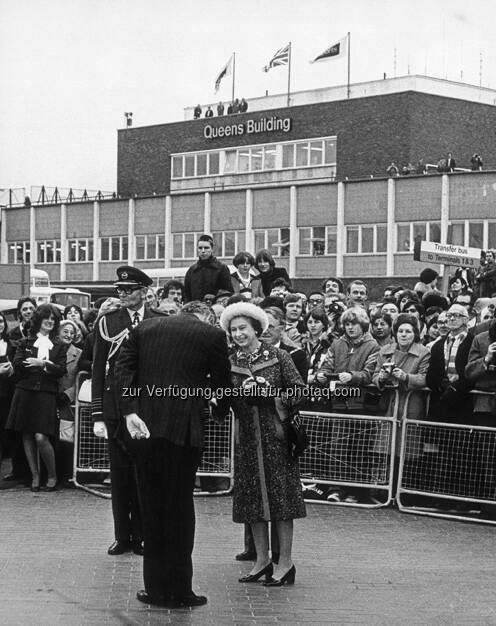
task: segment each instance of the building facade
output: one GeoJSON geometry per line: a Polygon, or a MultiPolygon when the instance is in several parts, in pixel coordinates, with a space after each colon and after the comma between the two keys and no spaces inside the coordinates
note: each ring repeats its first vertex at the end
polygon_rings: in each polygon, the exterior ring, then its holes
{"type": "Polygon", "coordinates": [[[495,153],[496,92],[453,83],[410,77],[397,81],[381,81],[351,88],[352,98],[343,100],[340,89],[294,94],[295,107],[263,108],[280,104],[277,98],[258,99],[248,113],[121,130],[118,137],[118,199],[2,208],[0,237],[2,263],[29,263],[49,272],[51,280],[75,284],[113,280],[118,265],[138,263],[143,268],[187,267],[195,260],[198,235],[212,232],[218,257],[229,263],[238,251],[268,248],[294,279],[315,279],[327,276],[374,278],[418,276],[419,268],[412,255],[414,239],[484,248],[496,247],[496,166],[488,172],[488,163],[495,153]],[[384,178],[385,169],[392,160],[399,165],[423,161],[433,163],[451,151],[462,171],[384,178]],[[472,153],[483,154],[487,171],[468,172],[472,153]]]}

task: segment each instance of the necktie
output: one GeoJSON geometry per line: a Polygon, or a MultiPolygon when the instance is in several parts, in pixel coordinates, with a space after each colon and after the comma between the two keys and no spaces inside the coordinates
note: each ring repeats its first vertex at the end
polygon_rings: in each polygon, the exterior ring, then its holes
{"type": "Polygon", "coordinates": [[[138,312],[136,311],[135,310],[133,317],[132,323],[132,327],[134,328],[138,325],[140,321],[140,317],[138,312]]]}

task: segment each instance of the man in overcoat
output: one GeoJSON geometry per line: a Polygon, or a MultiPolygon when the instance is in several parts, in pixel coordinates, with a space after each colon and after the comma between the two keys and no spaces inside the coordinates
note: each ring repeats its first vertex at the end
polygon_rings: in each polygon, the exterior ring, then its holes
{"type": "MultiPolygon", "coordinates": [[[[193,497],[194,483],[203,445],[203,422],[206,404],[210,399],[210,390],[230,388],[230,366],[225,332],[206,323],[210,312],[207,305],[197,301],[185,305],[179,315],[145,321],[132,331],[119,356],[116,369],[121,394],[120,405],[132,442],[131,447],[136,469],[143,517],[144,545],[143,575],[145,589],[137,593],[137,599],[145,603],[171,607],[199,606],[207,602],[206,597],[194,594],[192,590],[192,556],[195,524],[193,497]]],[[[224,417],[229,407],[229,399],[220,393],[215,411],[224,417]]]]}

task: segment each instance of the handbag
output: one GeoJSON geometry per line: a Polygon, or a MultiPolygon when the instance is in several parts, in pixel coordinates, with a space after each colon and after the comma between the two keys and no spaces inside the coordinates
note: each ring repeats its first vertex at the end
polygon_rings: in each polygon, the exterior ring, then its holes
{"type": "Polygon", "coordinates": [[[74,443],[75,433],[75,425],[74,421],[70,421],[65,419],[59,419],[59,441],[67,443],[74,443]]]}
{"type": "Polygon", "coordinates": [[[91,379],[85,379],[81,385],[79,389],[78,396],[78,401],[82,403],[91,403],[92,399],[91,390],[91,386],[92,382],[91,379]]]}
{"type": "Polygon", "coordinates": [[[293,412],[287,420],[288,430],[288,439],[291,456],[295,459],[302,455],[308,446],[309,446],[310,440],[302,421],[301,417],[298,412],[293,412]]]}

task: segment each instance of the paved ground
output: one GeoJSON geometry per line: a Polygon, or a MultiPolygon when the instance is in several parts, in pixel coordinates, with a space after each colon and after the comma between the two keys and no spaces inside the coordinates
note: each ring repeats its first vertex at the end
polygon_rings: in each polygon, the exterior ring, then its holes
{"type": "Polygon", "coordinates": [[[142,587],[140,556],[107,557],[106,549],[112,540],[110,502],[76,490],[34,494],[19,487],[0,490],[0,625],[5,626],[80,625],[229,624],[437,624],[496,624],[495,527],[407,515],[391,509],[370,511],[319,505],[308,505],[308,517],[296,524],[294,559],[298,570],[295,587],[267,589],[258,584],[239,584],[236,578],[250,569],[248,564],[239,564],[232,558],[241,546],[242,527],[232,524],[230,497],[197,497],[197,538],[194,556],[196,592],[208,595],[208,605],[191,610],[148,609],[135,599],[136,590],[142,587]]]}

